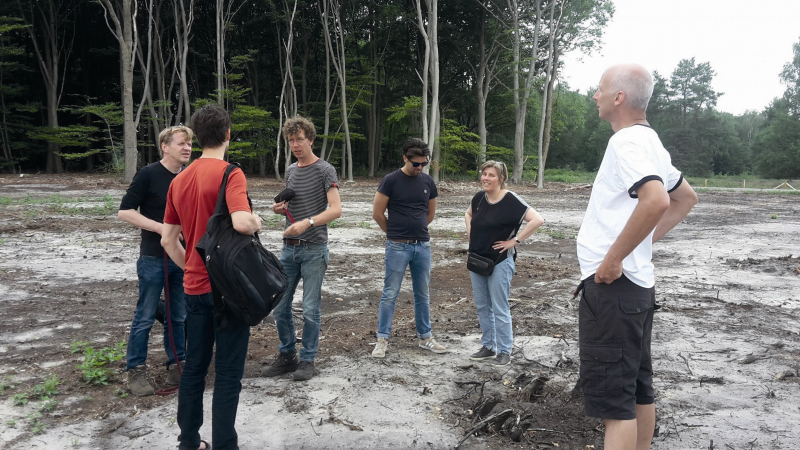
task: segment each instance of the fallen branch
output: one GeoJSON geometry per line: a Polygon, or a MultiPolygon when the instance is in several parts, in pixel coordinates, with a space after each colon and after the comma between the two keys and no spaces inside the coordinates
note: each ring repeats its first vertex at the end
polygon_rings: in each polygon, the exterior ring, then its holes
{"type": "Polygon", "coordinates": [[[504,422],[509,416],[513,414],[513,409],[508,409],[501,412],[491,416],[483,420],[474,426],[466,432],[464,437],[456,444],[455,449],[458,449],[462,443],[468,439],[472,434],[478,431],[487,425],[491,423],[504,422]]]}

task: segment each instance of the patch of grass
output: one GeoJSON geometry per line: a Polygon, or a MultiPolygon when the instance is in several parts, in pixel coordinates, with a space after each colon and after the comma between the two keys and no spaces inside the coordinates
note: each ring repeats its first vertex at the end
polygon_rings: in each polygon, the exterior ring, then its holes
{"type": "Polygon", "coordinates": [[[72,347],[72,354],[82,350],[84,357],[84,362],[76,368],[83,370],[84,379],[88,384],[107,385],[109,381],[112,381],[117,372],[112,366],[114,362],[118,361],[124,357],[126,353],[126,342],[123,341],[116,344],[112,347],[104,347],[99,350],[96,350],[85,342],[73,342],[72,347]]]}
{"type": "Polygon", "coordinates": [[[362,228],[367,228],[367,229],[371,228],[371,223],[366,221],[363,221],[358,223],[358,226],[362,228]]]}
{"type": "MultiPolygon", "coordinates": [[[[735,191],[736,193],[747,194],[756,194],[779,195],[800,195],[800,190],[774,190],[769,188],[764,190],[750,189],[744,189],[735,191]]],[[[695,191],[699,193],[720,192],[709,188],[699,187],[693,186],[695,191]]]]}
{"type": "Polygon", "coordinates": [[[118,395],[122,398],[126,398],[129,394],[124,390],[120,388],[117,388],[114,392],[114,394],[118,395]]]}
{"type": "Polygon", "coordinates": [[[59,403],[58,401],[51,399],[49,401],[43,402],[39,409],[39,411],[49,412],[53,410],[59,403]]]}
{"type": "Polygon", "coordinates": [[[15,428],[16,426],[16,419],[11,419],[7,421],[6,425],[10,428],[15,428]]]}
{"type": "Polygon", "coordinates": [[[545,169],[544,178],[545,183],[550,182],[577,183],[585,184],[588,183],[593,183],[596,177],[596,172],[579,171],[568,169],[545,169]]]}
{"type": "Polygon", "coordinates": [[[330,228],[337,228],[343,226],[343,222],[338,219],[336,219],[326,225],[330,228]]]}
{"type": "Polygon", "coordinates": [[[536,233],[540,233],[545,234],[555,239],[576,239],[576,234],[572,232],[565,231],[541,227],[536,230],[536,233]]]}
{"type": "Polygon", "coordinates": [[[778,218],[777,214],[771,214],[771,219],[773,219],[773,220],[778,218]]]}
{"type": "Polygon", "coordinates": [[[270,228],[282,229],[284,225],[285,221],[285,216],[274,214],[266,216],[261,216],[262,220],[262,227],[265,225],[270,228]]]}
{"type": "Polygon", "coordinates": [[[12,389],[16,387],[16,383],[15,385],[12,377],[7,377],[2,381],[0,381],[0,393],[4,392],[4,391],[12,389]]]}
{"type": "Polygon", "coordinates": [[[766,179],[750,174],[741,174],[737,175],[715,175],[708,177],[686,177],[686,180],[694,187],[714,187],[737,188],[772,189],[786,182],[797,188],[800,181],[796,180],[770,179],[766,179]]]}

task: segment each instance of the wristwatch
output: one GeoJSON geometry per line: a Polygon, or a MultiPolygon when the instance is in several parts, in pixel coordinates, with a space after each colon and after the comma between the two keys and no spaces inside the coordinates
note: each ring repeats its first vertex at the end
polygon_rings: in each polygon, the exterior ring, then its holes
{"type": "Polygon", "coordinates": [[[308,219],[310,226],[310,227],[314,227],[314,222],[313,218],[308,218],[308,219]]]}
{"type": "Polygon", "coordinates": [[[515,235],[514,240],[519,244],[521,244],[521,242],[515,235]]]}

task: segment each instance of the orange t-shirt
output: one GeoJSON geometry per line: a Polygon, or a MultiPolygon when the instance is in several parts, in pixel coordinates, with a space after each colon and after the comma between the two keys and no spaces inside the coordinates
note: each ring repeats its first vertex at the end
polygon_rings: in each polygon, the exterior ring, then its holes
{"type": "MultiPolygon", "coordinates": [[[[164,223],[172,225],[180,225],[186,244],[186,256],[184,278],[184,292],[190,295],[199,295],[211,292],[211,286],[206,268],[195,247],[200,238],[205,234],[208,220],[213,215],[220,187],[228,162],[212,158],[201,158],[194,161],[173,180],[168,191],[164,223]]],[[[246,179],[241,169],[236,168],[229,176],[226,192],[226,202],[230,213],[241,211],[251,212],[247,197],[246,179]]]]}

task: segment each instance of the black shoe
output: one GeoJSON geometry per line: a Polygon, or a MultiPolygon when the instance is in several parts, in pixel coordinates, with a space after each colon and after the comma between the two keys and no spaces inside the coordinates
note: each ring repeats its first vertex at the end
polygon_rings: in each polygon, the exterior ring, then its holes
{"type": "Polygon", "coordinates": [[[493,358],[497,355],[495,352],[489,349],[484,346],[482,346],[480,350],[469,357],[469,359],[475,361],[479,361],[488,359],[493,358]]]}
{"type": "Polygon", "coordinates": [[[268,377],[272,377],[287,373],[295,372],[298,367],[298,357],[296,352],[294,353],[280,353],[272,364],[263,368],[261,372],[261,376],[268,377]]]}
{"type": "Polygon", "coordinates": [[[491,363],[494,366],[505,366],[509,364],[511,359],[509,354],[505,353],[498,353],[496,357],[491,363]]]}
{"type": "Polygon", "coordinates": [[[299,365],[293,374],[293,381],[304,381],[308,380],[312,378],[314,373],[314,361],[300,361],[299,365]]]}

